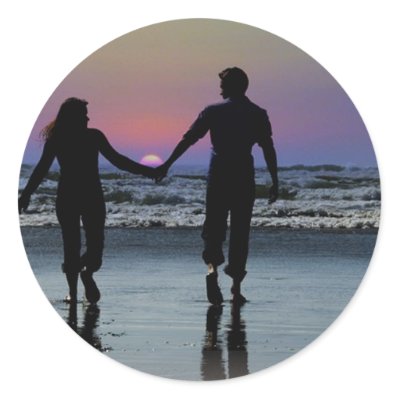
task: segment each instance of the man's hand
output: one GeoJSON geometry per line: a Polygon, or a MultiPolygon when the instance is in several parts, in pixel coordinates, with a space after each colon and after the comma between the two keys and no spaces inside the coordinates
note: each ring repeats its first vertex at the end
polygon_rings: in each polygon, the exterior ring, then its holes
{"type": "Polygon", "coordinates": [[[22,211],[26,211],[27,207],[28,208],[30,201],[30,196],[25,195],[21,195],[18,201],[18,211],[20,215],[22,211]]]}
{"type": "Polygon", "coordinates": [[[269,198],[268,203],[271,204],[275,202],[277,200],[278,196],[278,185],[276,184],[274,184],[270,187],[269,192],[269,198]]]}

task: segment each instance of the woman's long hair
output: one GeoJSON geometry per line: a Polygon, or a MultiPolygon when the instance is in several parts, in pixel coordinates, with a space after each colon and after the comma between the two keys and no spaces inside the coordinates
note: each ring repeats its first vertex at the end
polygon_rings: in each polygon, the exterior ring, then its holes
{"type": "Polygon", "coordinates": [[[76,130],[82,127],[83,120],[86,122],[87,104],[89,103],[85,100],[76,98],[69,98],[64,101],[59,110],[55,120],[48,124],[40,133],[41,138],[45,141],[49,140],[52,137],[57,136],[63,133],[72,129],[76,130]]]}

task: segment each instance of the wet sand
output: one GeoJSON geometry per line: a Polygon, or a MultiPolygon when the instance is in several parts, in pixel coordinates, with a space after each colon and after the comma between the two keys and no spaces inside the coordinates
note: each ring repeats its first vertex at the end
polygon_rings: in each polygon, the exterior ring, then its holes
{"type": "MultiPolygon", "coordinates": [[[[162,377],[189,380],[207,380],[232,378],[265,369],[291,356],[318,337],[337,317],[352,297],[368,266],[375,243],[376,231],[318,231],[257,229],[252,231],[247,277],[243,285],[243,292],[250,301],[240,308],[234,308],[230,302],[230,279],[221,272],[220,283],[225,299],[222,307],[210,307],[205,296],[205,268],[201,259],[200,229],[130,228],[111,228],[106,230],[106,245],[103,267],[95,276],[103,296],[97,306],[89,306],[82,300],[73,308],[63,302],[66,291],[65,277],[61,272],[62,246],[59,229],[52,227],[23,227],[22,232],[28,257],[35,274],[48,299],[59,314],[80,336],[106,355],[132,368],[162,377]]],[[[80,298],[84,294],[80,285],[80,298]]],[[[74,333],[67,329],[66,334],[74,333]]]]}

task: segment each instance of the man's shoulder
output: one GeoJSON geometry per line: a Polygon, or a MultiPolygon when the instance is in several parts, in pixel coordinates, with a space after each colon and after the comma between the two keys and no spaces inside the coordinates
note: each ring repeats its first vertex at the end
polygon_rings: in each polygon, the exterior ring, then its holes
{"type": "Polygon", "coordinates": [[[232,108],[237,108],[237,106],[261,113],[266,113],[266,110],[250,100],[246,97],[243,98],[238,101],[229,99],[219,102],[208,105],[204,110],[205,111],[215,111],[227,109],[232,108]]]}
{"type": "Polygon", "coordinates": [[[266,113],[266,109],[260,106],[248,99],[247,98],[247,103],[248,107],[249,107],[255,111],[262,113],[266,113]]]}
{"type": "Polygon", "coordinates": [[[205,107],[203,111],[206,112],[210,112],[226,108],[226,106],[227,108],[229,103],[226,99],[225,101],[218,102],[210,104],[205,107]]]}

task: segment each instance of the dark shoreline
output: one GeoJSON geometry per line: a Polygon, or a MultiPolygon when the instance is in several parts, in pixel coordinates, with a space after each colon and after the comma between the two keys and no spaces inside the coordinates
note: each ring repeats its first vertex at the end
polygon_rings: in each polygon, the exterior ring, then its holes
{"type": "MultiPolygon", "coordinates": [[[[335,228],[303,228],[295,227],[291,228],[287,227],[267,227],[253,226],[250,230],[257,231],[298,232],[313,232],[330,233],[341,234],[339,233],[348,234],[350,233],[355,234],[378,234],[380,228],[335,228]]],[[[163,230],[167,231],[180,230],[201,230],[202,226],[189,226],[185,227],[181,226],[176,227],[154,226],[142,227],[124,226],[106,226],[105,230],[116,230],[120,229],[135,230],[163,230]]],[[[21,231],[29,229],[59,229],[59,225],[44,225],[40,226],[32,225],[20,226],[21,231]]]]}

